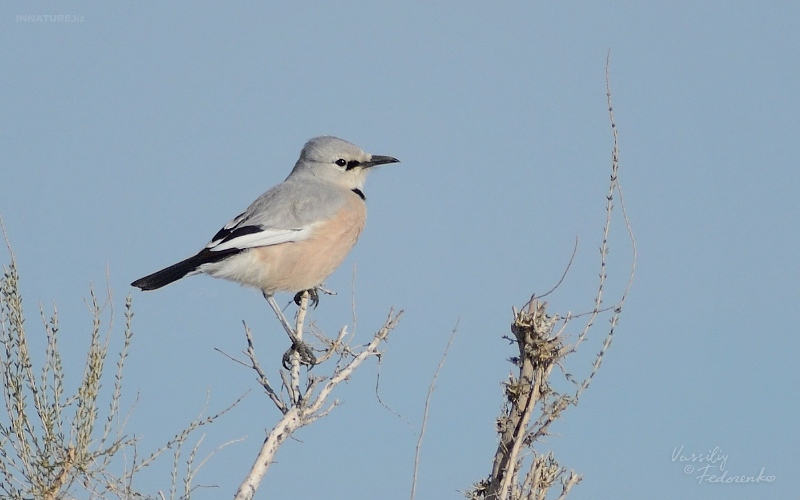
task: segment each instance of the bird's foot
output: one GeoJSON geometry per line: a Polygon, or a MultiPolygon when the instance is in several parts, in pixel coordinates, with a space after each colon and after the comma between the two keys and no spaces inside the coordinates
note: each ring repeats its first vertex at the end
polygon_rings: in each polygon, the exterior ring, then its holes
{"type": "Polygon", "coordinates": [[[337,295],[336,292],[325,288],[321,285],[320,285],[311,289],[301,291],[295,294],[293,301],[299,306],[300,306],[303,293],[307,291],[309,294],[309,303],[316,309],[319,302],[319,294],[320,292],[327,295],[337,295]]]}
{"type": "Polygon", "coordinates": [[[315,310],[319,303],[319,295],[316,287],[311,289],[298,292],[294,297],[294,301],[299,307],[301,304],[302,297],[305,292],[308,292],[309,296],[309,303],[315,310]]]}
{"type": "Polygon", "coordinates": [[[299,356],[299,360],[301,365],[312,367],[316,365],[317,361],[312,349],[309,345],[301,341],[295,341],[291,348],[284,353],[282,360],[283,367],[287,370],[291,368],[291,359],[296,352],[299,356]]]}

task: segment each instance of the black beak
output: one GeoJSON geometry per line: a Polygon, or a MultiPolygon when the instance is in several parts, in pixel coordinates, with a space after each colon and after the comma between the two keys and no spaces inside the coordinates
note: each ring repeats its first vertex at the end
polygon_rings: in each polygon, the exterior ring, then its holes
{"type": "Polygon", "coordinates": [[[399,160],[393,157],[388,156],[372,155],[370,161],[362,163],[361,165],[363,168],[367,168],[379,165],[391,163],[399,163],[399,160]]]}

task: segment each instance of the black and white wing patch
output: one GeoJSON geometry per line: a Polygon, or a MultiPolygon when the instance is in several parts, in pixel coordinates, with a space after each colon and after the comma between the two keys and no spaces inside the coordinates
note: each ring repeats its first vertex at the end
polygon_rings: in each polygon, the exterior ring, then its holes
{"type": "Polygon", "coordinates": [[[306,240],[310,235],[314,225],[299,228],[281,229],[267,227],[260,225],[248,225],[240,216],[233,220],[219,231],[205,248],[214,251],[221,251],[233,249],[241,250],[252,248],[306,240]]]}

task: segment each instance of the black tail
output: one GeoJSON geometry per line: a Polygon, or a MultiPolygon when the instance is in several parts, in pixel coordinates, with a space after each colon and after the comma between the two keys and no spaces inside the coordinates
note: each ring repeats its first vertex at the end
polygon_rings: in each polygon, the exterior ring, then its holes
{"type": "Polygon", "coordinates": [[[156,290],[182,278],[195,271],[203,264],[217,262],[233,255],[242,250],[233,248],[228,250],[216,251],[205,249],[195,255],[175,264],[132,282],[131,285],[139,288],[144,291],[156,290]]]}

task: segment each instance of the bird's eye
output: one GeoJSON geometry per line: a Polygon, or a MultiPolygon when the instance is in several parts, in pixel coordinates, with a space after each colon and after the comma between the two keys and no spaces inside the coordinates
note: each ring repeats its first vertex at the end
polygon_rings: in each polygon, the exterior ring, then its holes
{"type": "Polygon", "coordinates": [[[347,162],[343,159],[340,159],[336,160],[335,164],[341,167],[343,167],[347,165],[347,162]]]}

